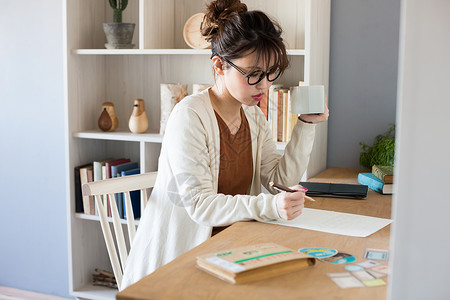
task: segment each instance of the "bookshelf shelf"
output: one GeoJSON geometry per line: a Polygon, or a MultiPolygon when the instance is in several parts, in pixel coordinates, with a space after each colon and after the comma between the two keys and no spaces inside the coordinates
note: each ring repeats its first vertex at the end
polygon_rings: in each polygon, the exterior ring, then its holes
{"type": "Polygon", "coordinates": [[[116,294],[118,291],[117,289],[99,286],[95,286],[91,284],[87,284],[77,289],[72,292],[73,293],[71,294],[79,299],[86,299],[107,300],[116,299],[116,294]]]}
{"type": "Polygon", "coordinates": [[[77,49],[72,51],[74,54],[83,55],[211,55],[211,49],[200,49],[202,50],[196,49],[116,49],[112,50],[106,49],[77,49]]]}
{"type": "MultiPolygon", "coordinates": [[[[76,49],[72,51],[73,54],[82,55],[211,55],[211,49],[112,49],[76,49]]],[[[288,55],[295,56],[301,56],[305,55],[305,49],[288,49],[287,51],[288,55]]]]}
{"type": "MultiPolygon", "coordinates": [[[[192,84],[214,84],[214,79],[210,59],[211,49],[189,49],[184,41],[182,32],[184,24],[188,18],[204,9],[204,1],[184,0],[130,0],[123,16],[123,21],[135,23],[136,27],[132,43],[136,45],[136,49],[122,49],[116,50],[104,49],[105,37],[101,24],[112,21],[112,12],[107,1],[94,0],[64,0],[64,62],[66,141],[66,189],[69,247],[69,282],[70,294],[81,299],[115,299],[116,290],[92,285],[91,280],[95,268],[111,270],[98,216],[75,213],[75,191],[74,168],[97,160],[126,157],[138,162],[141,172],[157,171],[158,163],[163,136],[159,134],[160,118],[160,83],[182,83],[188,85],[188,93],[192,92],[192,84]],[[130,116],[134,99],[144,99],[149,123],[148,133],[134,134],[129,131],[126,125],[130,116]],[[97,129],[97,122],[102,104],[108,101],[114,104],[120,128],[113,132],[103,132],[97,129]]],[[[282,6],[271,0],[241,0],[251,9],[263,10],[278,21],[283,29],[283,38],[287,44],[291,67],[276,81],[288,87],[298,85],[299,80],[311,85],[320,84],[328,91],[328,71],[330,11],[330,0],[285,0],[282,6]]],[[[320,124],[317,128],[314,146],[307,172],[307,177],[313,176],[326,168],[327,124],[320,124]]],[[[287,143],[276,143],[277,150],[283,151],[287,143]]]]}
{"type": "MultiPolygon", "coordinates": [[[[163,139],[163,135],[155,133],[150,133],[136,134],[120,130],[113,132],[104,132],[96,130],[90,130],[86,131],[75,132],[73,135],[75,138],[88,139],[119,141],[139,142],[154,143],[162,143],[163,139]]],[[[283,151],[288,143],[283,142],[276,142],[277,150],[283,151]]]]}
{"type": "Polygon", "coordinates": [[[128,131],[123,130],[119,130],[112,132],[104,132],[97,130],[91,130],[76,132],[73,135],[73,137],[87,139],[107,140],[120,141],[140,142],[157,143],[162,143],[163,135],[156,133],[146,133],[138,134],[132,133],[128,131]]]}

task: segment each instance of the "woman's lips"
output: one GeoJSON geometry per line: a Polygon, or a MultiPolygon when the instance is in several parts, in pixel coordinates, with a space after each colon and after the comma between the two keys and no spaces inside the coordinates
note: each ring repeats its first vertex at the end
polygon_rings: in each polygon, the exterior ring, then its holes
{"type": "Polygon", "coordinates": [[[261,99],[262,99],[264,94],[261,93],[261,94],[256,95],[252,96],[253,99],[257,101],[261,101],[261,99]]]}

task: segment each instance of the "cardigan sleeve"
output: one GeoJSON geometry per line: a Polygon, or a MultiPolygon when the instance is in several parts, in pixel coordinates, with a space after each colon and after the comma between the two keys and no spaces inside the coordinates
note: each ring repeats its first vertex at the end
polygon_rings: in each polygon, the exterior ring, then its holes
{"type": "Polygon", "coordinates": [[[272,137],[272,133],[266,121],[262,127],[260,137],[262,145],[261,148],[261,183],[266,189],[273,193],[279,193],[268,185],[270,181],[276,182],[288,186],[297,185],[307,168],[314,141],[315,133],[315,124],[311,124],[305,123],[299,120],[294,127],[291,135],[291,139],[286,145],[283,156],[276,150],[276,144],[272,137]]]}
{"type": "Polygon", "coordinates": [[[254,195],[238,195],[234,196],[217,193],[216,189],[217,183],[214,184],[213,168],[216,155],[220,155],[220,150],[216,143],[211,143],[211,138],[208,134],[212,134],[213,130],[208,130],[206,126],[211,126],[206,118],[200,118],[198,112],[185,105],[177,105],[171,113],[166,129],[163,151],[167,151],[168,164],[172,178],[168,187],[169,199],[173,205],[183,206],[191,218],[199,224],[207,226],[222,226],[231,224],[238,221],[255,220],[263,221],[277,219],[279,218],[275,203],[275,196],[267,194],[254,195]]]}

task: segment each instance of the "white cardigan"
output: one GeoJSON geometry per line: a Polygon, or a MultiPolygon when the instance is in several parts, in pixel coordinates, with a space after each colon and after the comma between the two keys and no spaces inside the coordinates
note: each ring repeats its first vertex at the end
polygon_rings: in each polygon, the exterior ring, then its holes
{"type": "Polygon", "coordinates": [[[315,135],[315,125],[299,121],[293,130],[291,140],[287,145],[283,156],[278,152],[265,116],[257,106],[243,106],[251,131],[253,164],[253,179],[247,195],[233,195],[217,194],[220,157],[220,137],[218,125],[207,89],[199,94],[188,96],[175,106],[168,120],[160,156],[156,183],[140,222],[125,268],[122,288],[129,286],[180,255],[210,238],[213,226],[226,226],[238,221],[254,220],[265,221],[279,218],[276,207],[276,196],[261,193],[261,184],[272,193],[277,194],[268,184],[271,180],[287,186],[297,185],[307,167],[315,135]]]}

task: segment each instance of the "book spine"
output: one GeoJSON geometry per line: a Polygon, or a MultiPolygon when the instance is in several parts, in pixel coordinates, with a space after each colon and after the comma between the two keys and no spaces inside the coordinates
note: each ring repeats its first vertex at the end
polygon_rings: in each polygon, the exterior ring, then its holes
{"type": "Polygon", "coordinates": [[[383,185],[382,194],[393,194],[393,184],[385,184],[383,185]]]}
{"type": "Polygon", "coordinates": [[[272,124],[272,113],[271,113],[273,109],[273,105],[272,101],[273,95],[272,97],[273,91],[272,85],[268,91],[268,113],[267,118],[270,128],[272,124]]]}
{"type": "Polygon", "coordinates": [[[282,91],[278,91],[278,97],[277,116],[277,120],[276,129],[277,127],[276,135],[276,139],[278,142],[282,142],[283,124],[283,102],[282,104],[283,97],[283,93],[282,91]]]}
{"type": "MultiPolygon", "coordinates": [[[[94,215],[98,214],[98,211],[95,205],[95,201],[94,196],[89,196],[89,213],[90,215],[94,215]]],[[[87,173],[88,178],[88,182],[92,182],[94,181],[93,172],[93,168],[88,168],[87,173]]]]}
{"type": "MultiPolygon", "coordinates": [[[[140,194],[141,194],[139,190],[135,190],[137,191],[130,191],[130,195],[133,214],[135,219],[139,219],[141,214],[140,215],[141,207],[140,194]]],[[[135,170],[127,171],[122,171],[121,175],[124,176],[139,174],[140,174],[140,169],[133,169],[135,170]]],[[[123,202],[123,218],[125,219],[127,218],[126,209],[126,205],[125,201],[126,201],[125,193],[122,194],[123,202]]]]}
{"type": "MultiPolygon", "coordinates": [[[[81,186],[86,183],[88,183],[88,167],[82,167],[84,168],[80,168],[80,184],[81,186]]],[[[82,196],[83,202],[83,210],[84,214],[90,214],[90,205],[89,196],[82,196]]]]}
{"type": "Polygon", "coordinates": [[[80,168],[78,167],[77,166],[74,170],[74,176],[75,186],[74,184],[75,190],[75,211],[76,213],[80,213],[84,212],[83,203],[81,186],[80,175],[80,168]]]}
{"type": "Polygon", "coordinates": [[[268,118],[269,126],[271,127],[272,131],[272,136],[274,141],[277,141],[277,129],[278,107],[278,91],[282,88],[282,84],[273,84],[269,89],[268,110],[268,118]]]}
{"type": "Polygon", "coordinates": [[[289,95],[290,93],[288,89],[283,95],[283,133],[282,142],[287,142],[288,140],[288,120],[290,112],[288,109],[289,105],[289,95]]]}
{"type": "Polygon", "coordinates": [[[93,164],[93,177],[94,181],[97,181],[102,180],[102,163],[103,165],[105,164],[99,161],[94,161],[93,164]]]}
{"type": "Polygon", "coordinates": [[[278,122],[278,104],[279,90],[274,90],[272,94],[273,100],[272,99],[273,105],[273,110],[271,110],[272,119],[271,126],[272,130],[272,134],[274,141],[277,141],[277,136],[278,128],[277,130],[278,122]]]}

